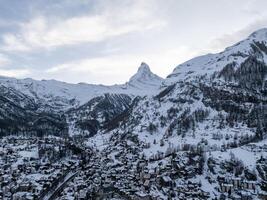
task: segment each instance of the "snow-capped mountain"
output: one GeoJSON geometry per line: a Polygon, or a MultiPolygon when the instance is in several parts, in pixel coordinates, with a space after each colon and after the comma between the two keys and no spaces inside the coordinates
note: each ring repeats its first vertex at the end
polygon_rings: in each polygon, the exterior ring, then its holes
{"type": "Polygon", "coordinates": [[[150,90],[153,91],[155,91],[155,87],[157,89],[159,89],[159,84],[160,86],[163,80],[162,78],[152,73],[149,67],[146,63],[142,62],[140,67],[139,67],[138,71],[135,75],[130,78],[129,82],[128,82],[125,84],[127,88],[137,88],[138,90],[146,90],[146,92],[150,90]],[[145,86],[145,89],[144,88],[145,86]]]}
{"type": "MultiPolygon", "coordinates": [[[[163,85],[156,95],[142,98],[131,108],[131,113],[122,119],[117,127],[113,130],[108,132],[104,130],[99,132],[93,137],[89,139],[88,144],[100,150],[106,157],[112,160],[104,165],[112,165],[116,163],[130,163],[139,167],[142,162],[142,173],[146,174],[151,171],[156,173],[157,181],[147,182],[141,178],[140,190],[144,196],[166,199],[185,199],[189,198],[210,199],[223,198],[222,194],[231,195],[244,198],[244,191],[252,198],[258,199],[259,195],[266,194],[266,170],[261,169],[266,160],[267,154],[266,150],[259,150],[262,157],[255,151],[266,148],[267,130],[267,89],[266,85],[267,67],[267,29],[262,29],[253,33],[246,39],[216,54],[209,54],[195,58],[177,66],[171,74],[163,81],[163,85]],[[240,180],[240,186],[235,185],[235,179],[240,180]],[[247,182],[252,183],[251,189],[247,189],[247,182]],[[189,188],[195,183],[194,191],[189,188]],[[162,180],[162,185],[157,183],[162,180]],[[146,184],[147,189],[142,189],[146,184]]],[[[126,177],[133,175],[131,171],[126,177]]]]}
{"type": "MultiPolygon", "coordinates": [[[[267,89],[266,85],[267,77],[267,29],[262,29],[253,33],[246,39],[230,47],[219,53],[206,55],[195,58],[177,66],[171,74],[164,80],[151,72],[147,64],[142,63],[135,75],[126,84],[110,86],[81,84],[71,84],[55,81],[37,81],[30,79],[19,80],[10,78],[0,78],[0,135],[17,134],[42,136],[46,135],[69,136],[83,146],[85,142],[91,152],[90,159],[84,159],[86,155],[81,156],[80,163],[84,163],[77,173],[75,178],[70,178],[69,188],[62,192],[68,195],[72,192],[76,198],[79,194],[88,195],[94,199],[99,198],[108,199],[117,197],[121,199],[253,199],[266,198],[267,194],[267,89]]],[[[75,152],[84,150],[74,145],[75,152]]]]}
{"type": "Polygon", "coordinates": [[[149,95],[155,94],[157,90],[160,86],[163,79],[159,77],[151,72],[149,66],[146,64],[142,63],[138,70],[136,74],[131,77],[129,82],[125,83],[125,84],[109,86],[101,85],[85,84],[87,83],[73,84],[67,83],[54,80],[44,80],[40,81],[31,79],[30,78],[24,79],[19,79],[4,77],[0,77],[0,84],[9,88],[12,88],[19,91],[24,94],[29,96],[33,98],[38,102],[47,104],[55,108],[66,109],[70,108],[74,106],[78,106],[82,105],[87,102],[91,99],[98,96],[102,95],[106,93],[119,94],[126,94],[132,96],[140,96],[149,95]]]}
{"type": "Polygon", "coordinates": [[[29,134],[34,134],[41,135],[45,132],[50,133],[54,131],[56,135],[61,135],[71,131],[79,133],[84,132],[91,134],[95,134],[98,129],[108,125],[109,121],[130,107],[131,102],[135,97],[155,94],[160,86],[162,79],[151,72],[148,65],[142,63],[136,74],[131,78],[129,82],[121,85],[106,86],[102,85],[82,84],[73,84],[52,80],[47,80],[39,81],[31,79],[19,79],[4,77],[0,77],[0,82],[1,88],[0,92],[1,104],[0,114],[1,118],[0,131],[0,135],[11,133],[27,132],[29,134]],[[47,130],[43,131],[39,126],[47,130]]]}
{"type": "MultiPolygon", "coordinates": [[[[154,97],[147,97],[140,101],[138,105],[133,109],[133,112],[125,127],[130,132],[136,133],[142,141],[151,140],[163,140],[169,137],[177,143],[184,143],[188,142],[196,144],[204,138],[212,142],[213,133],[234,135],[236,128],[243,131],[238,134],[241,139],[245,134],[255,135],[255,130],[259,126],[263,129],[267,128],[265,112],[265,105],[267,98],[266,78],[267,74],[267,29],[262,29],[253,33],[246,39],[232,46],[225,49],[225,51],[215,54],[209,54],[195,58],[177,66],[174,70],[163,82],[163,87],[154,97]],[[151,137],[150,129],[156,129],[151,131],[156,133],[151,137]],[[134,126],[131,125],[134,120],[134,126]],[[221,126],[225,127],[217,129],[221,126]]],[[[155,151],[152,148],[151,153],[155,151]]]]}

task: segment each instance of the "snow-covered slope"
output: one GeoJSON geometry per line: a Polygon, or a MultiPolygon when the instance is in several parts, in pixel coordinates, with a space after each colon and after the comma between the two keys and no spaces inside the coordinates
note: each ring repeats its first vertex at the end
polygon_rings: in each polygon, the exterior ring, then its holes
{"type": "MultiPolygon", "coordinates": [[[[236,129],[244,131],[238,133],[241,139],[246,134],[255,136],[255,129],[259,126],[258,121],[261,122],[260,126],[267,126],[265,112],[265,103],[267,99],[267,89],[266,85],[267,69],[267,29],[262,29],[253,33],[246,39],[230,47],[226,48],[223,52],[215,54],[210,54],[194,58],[176,67],[173,72],[165,79],[163,85],[166,87],[154,97],[146,97],[133,109],[133,113],[125,126],[127,130],[121,132],[130,132],[137,133],[140,139],[151,143],[154,139],[159,140],[166,140],[172,143],[190,143],[197,144],[203,138],[208,139],[209,143],[218,144],[217,139],[212,140],[214,131],[225,137],[226,133],[234,136],[236,129]],[[151,131],[156,133],[151,137],[151,131]],[[133,126],[131,121],[135,121],[133,126]],[[217,128],[223,126],[223,128],[217,128]]],[[[155,149],[160,149],[159,144],[155,149]]],[[[231,143],[231,139],[226,139],[231,143]]],[[[151,153],[155,152],[152,148],[151,153]]],[[[222,139],[219,144],[223,143],[222,139]]]]}
{"type": "Polygon", "coordinates": [[[245,60],[250,56],[253,56],[262,61],[267,63],[267,55],[266,57],[267,50],[266,46],[267,42],[267,27],[254,32],[246,39],[241,41],[234,45],[227,48],[222,52],[214,54],[209,54],[197,57],[183,63],[177,66],[174,70],[168,77],[165,82],[165,84],[170,84],[179,80],[192,79],[196,76],[211,75],[215,72],[221,71],[227,64],[235,62],[235,69],[245,60]]]}
{"type": "Polygon", "coordinates": [[[54,107],[63,108],[69,108],[75,106],[81,105],[87,102],[91,99],[98,96],[102,95],[106,93],[121,94],[126,94],[134,96],[155,94],[161,83],[162,79],[156,75],[151,72],[147,64],[142,63],[137,72],[127,83],[120,85],[107,86],[103,85],[97,85],[81,83],[79,84],[72,84],[58,81],[54,80],[45,80],[39,81],[28,78],[26,79],[19,79],[4,77],[0,77],[0,84],[9,87],[13,88],[35,99],[40,102],[45,102],[50,105],[54,107]]]}
{"type": "MultiPolygon", "coordinates": [[[[232,183],[226,180],[218,181],[217,176],[237,177],[244,182],[253,180],[246,175],[244,168],[250,169],[255,168],[260,161],[259,157],[253,156],[253,149],[249,146],[267,138],[267,86],[266,82],[267,72],[267,29],[262,29],[253,33],[246,39],[226,49],[220,53],[201,56],[188,61],[176,67],[173,72],[163,81],[163,85],[156,95],[142,98],[136,103],[127,117],[121,120],[120,125],[110,132],[100,132],[88,141],[88,145],[97,147],[109,157],[118,154],[116,158],[111,161],[125,163],[134,162],[126,156],[135,150],[134,155],[140,157],[136,161],[137,166],[141,159],[145,160],[143,165],[144,173],[150,170],[158,172],[157,177],[166,175],[172,184],[184,188],[180,191],[176,191],[171,187],[164,187],[164,189],[155,182],[151,183],[144,193],[149,196],[155,196],[162,193],[162,199],[168,199],[167,194],[173,193],[181,198],[173,199],[188,199],[180,195],[184,192],[188,195],[188,181],[206,183],[198,188],[208,193],[209,198],[193,197],[199,199],[214,199],[219,197],[223,189],[223,184],[232,183]],[[238,175],[235,174],[239,165],[244,167],[238,175]],[[245,154],[250,155],[251,162],[246,158],[238,157],[245,154]],[[192,159],[192,155],[196,156],[191,163],[182,161],[192,159]],[[228,162],[232,169],[227,168],[228,162]],[[216,169],[212,171],[213,163],[216,169]]],[[[256,197],[261,191],[261,187],[257,187],[258,193],[249,192],[250,196],[256,197]]],[[[265,181],[257,180],[263,187],[265,181]]],[[[238,188],[239,192],[244,188],[238,188]]],[[[266,152],[262,151],[266,157],[266,152]]],[[[233,193],[238,196],[238,193],[233,193]]]]}
{"type": "Polygon", "coordinates": [[[79,107],[70,109],[66,113],[67,119],[69,126],[69,134],[71,135],[80,134],[92,136],[97,133],[99,129],[108,129],[114,126],[116,127],[116,117],[120,115],[125,111],[130,108],[132,100],[128,95],[124,94],[104,94],[104,95],[96,97],[79,107]]]}

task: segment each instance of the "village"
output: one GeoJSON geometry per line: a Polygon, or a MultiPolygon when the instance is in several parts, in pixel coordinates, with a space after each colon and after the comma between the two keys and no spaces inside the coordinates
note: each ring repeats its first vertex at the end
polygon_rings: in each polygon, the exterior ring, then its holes
{"type": "MultiPolygon", "coordinates": [[[[252,199],[256,197],[266,198],[267,159],[263,155],[257,160],[256,171],[249,170],[237,159],[233,156],[228,160],[223,162],[212,156],[207,156],[207,152],[202,152],[198,150],[171,152],[167,154],[160,154],[152,158],[147,158],[142,151],[141,144],[134,145],[126,140],[112,145],[100,152],[85,146],[79,139],[74,141],[55,137],[39,138],[9,137],[1,138],[0,149],[0,199],[25,200],[50,200],[54,199],[67,200],[108,199],[127,199],[146,200],[153,199],[157,200],[164,199],[241,199],[252,199]],[[209,185],[215,188],[212,192],[204,189],[209,185]]],[[[266,151],[266,145],[259,146],[250,144],[242,148],[257,153],[266,151]]]]}
{"type": "Polygon", "coordinates": [[[35,138],[8,137],[1,140],[0,145],[0,199],[26,200],[35,199],[49,199],[48,197],[53,194],[55,189],[76,172],[79,164],[79,160],[78,156],[74,154],[74,149],[67,142],[60,138],[45,138],[43,139],[35,138]]]}
{"type": "MultiPolygon", "coordinates": [[[[266,198],[266,166],[267,160],[262,157],[257,161],[257,173],[249,170],[237,159],[233,157],[228,161],[222,160],[218,162],[218,160],[214,161],[212,157],[208,157],[206,152],[191,151],[174,152],[159,156],[155,159],[146,158],[140,148],[140,143],[136,146],[128,141],[122,141],[115,145],[111,145],[97,156],[92,158],[93,162],[89,162],[87,165],[83,166],[82,172],[71,181],[62,192],[59,199],[63,200],[72,199],[76,200],[95,199],[135,199],[142,200],[158,199],[225,199],[248,200],[257,197],[266,198]],[[208,191],[205,189],[214,187],[214,191],[208,191]]],[[[252,152],[265,152],[266,145],[260,146],[250,144],[244,147],[252,152]]]]}

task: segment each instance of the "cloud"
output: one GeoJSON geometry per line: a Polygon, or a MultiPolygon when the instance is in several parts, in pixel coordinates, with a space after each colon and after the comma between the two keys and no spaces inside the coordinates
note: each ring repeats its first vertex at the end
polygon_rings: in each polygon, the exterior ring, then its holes
{"type": "Polygon", "coordinates": [[[9,69],[0,69],[0,74],[1,76],[14,77],[20,78],[25,77],[31,73],[28,69],[20,69],[16,70],[12,69],[8,70],[9,69]]]}
{"type": "Polygon", "coordinates": [[[156,19],[152,17],[149,9],[146,9],[146,4],[136,1],[136,3],[132,4],[128,7],[123,7],[121,12],[114,12],[113,7],[106,8],[102,13],[91,15],[76,16],[65,19],[58,19],[52,20],[44,16],[40,16],[33,19],[28,22],[20,24],[18,33],[12,33],[4,34],[2,49],[8,51],[30,51],[41,48],[48,49],[65,45],[74,45],[89,42],[97,42],[109,39],[118,36],[129,33],[149,30],[157,27],[161,27],[165,25],[165,22],[161,19],[156,19]]]}
{"type": "Polygon", "coordinates": [[[0,54],[0,67],[5,66],[11,63],[11,61],[6,55],[0,54]]]}
{"type": "Polygon", "coordinates": [[[173,49],[168,49],[156,51],[144,54],[124,54],[110,55],[101,57],[76,60],[77,61],[63,63],[50,68],[45,70],[43,73],[47,77],[74,83],[82,82],[93,83],[111,84],[118,83],[125,83],[136,71],[142,61],[143,61],[149,64],[153,72],[161,76],[165,77],[172,72],[176,65],[202,53],[202,51],[185,46],[180,46],[173,49]]]}
{"type": "Polygon", "coordinates": [[[113,55],[94,58],[83,59],[65,63],[59,64],[44,71],[47,73],[54,74],[54,73],[75,72],[86,73],[86,72],[102,74],[105,76],[107,74],[117,73],[125,71],[126,72],[131,71],[133,74],[137,69],[138,65],[143,61],[150,63],[153,68],[158,71],[165,71],[165,75],[170,72],[170,68],[172,68],[171,63],[175,63],[178,64],[187,60],[203,52],[200,50],[193,50],[191,47],[181,46],[174,49],[170,49],[162,51],[157,51],[145,54],[145,55],[140,54],[130,55],[132,54],[127,54],[113,55]],[[165,69],[169,69],[167,73],[165,69]]]}
{"type": "Polygon", "coordinates": [[[265,9],[267,4],[266,1],[267,0],[251,0],[247,2],[244,2],[241,10],[242,11],[245,13],[252,14],[250,15],[260,16],[264,15],[265,12],[266,14],[266,9],[265,9]]]}
{"type": "Polygon", "coordinates": [[[231,33],[225,34],[218,38],[213,39],[208,48],[212,51],[222,51],[224,48],[234,44],[244,39],[254,32],[255,31],[259,30],[257,29],[266,28],[267,26],[267,19],[263,18],[264,19],[258,19],[241,29],[238,30],[231,33]]]}
{"type": "MultiPolygon", "coordinates": [[[[2,72],[10,76],[26,75],[38,79],[57,79],[74,83],[82,82],[112,84],[113,83],[122,83],[128,80],[131,75],[136,72],[138,65],[143,61],[148,63],[154,72],[162,76],[166,76],[180,63],[202,54],[221,51],[226,47],[240,41],[256,30],[267,26],[266,0],[239,0],[235,3],[222,1],[214,3],[212,1],[204,3],[196,3],[192,1],[179,1],[171,0],[167,1],[157,0],[118,0],[108,1],[104,0],[90,1],[75,1],[69,0],[47,4],[38,2],[29,4],[30,10],[19,17],[13,15],[7,16],[3,13],[4,20],[0,20],[1,33],[0,38],[0,54],[3,53],[3,57],[0,56],[0,69],[9,69],[2,72]],[[8,63],[11,58],[13,64],[8,63]],[[6,53],[10,57],[5,57],[6,53]],[[199,29],[203,31],[195,31],[199,29]]],[[[17,8],[10,4],[6,4],[8,8],[17,8]]]]}
{"type": "Polygon", "coordinates": [[[13,20],[1,19],[0,17],[0,28],[6,28],[19,25],[19,23],[17,21],[13,20]]]}
{"type": "Polygon", "coordinates": [[[44,73],[47,77],[52,78],[59,80],[63,80],[63,76],[65,81],[75,83],[84,82],[96,84],[99,83],[109,85],[116,83],[125,83],[137,70],[138,65],[142,62],[138,59],[140,58],[130,55],[124,55],[122,56],[115,55],[111,56],[107,56],[95,58],[87,59],[83,59],[71,62],[69,62],[58,65],[46,70],[44,73]]]}
{"type": "Polygon", "coordinates": [[[87,59],[83,59],[71,62],[61,64],[48,69],[44,72],[52,74],[54,73],[69,72],[85,73],[88,72],[92,73],[103,74],[103,75],[107,73],[119,71],[124,68],[126,69],[124,70],[128,70],[129,65],[131,65],[133,60],[133,56],[125,56],[121,57],[116,55],[114,56],[108,56],[104,57],[87,59]]]}
{"type": "Polygon", "coordinates": [[[23,69],[10,69],[10,67],[9,65],[13,64],[9,57],[3,54],[0,54],[0,76],[16,77],[21,78],[19,77],[24,77],[30,74],[30,70],[25,68],[23,69]]]}

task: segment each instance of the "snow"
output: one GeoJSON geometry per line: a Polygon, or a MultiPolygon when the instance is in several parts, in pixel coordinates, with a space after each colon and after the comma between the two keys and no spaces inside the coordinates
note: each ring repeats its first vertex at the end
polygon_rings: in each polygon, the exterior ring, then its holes
{"type": "Polygon", "coordinates": [[[192,181],[198,182],[196,181],[201,182],[201,187],[204,191],[209,193],[211,196],[212,197],[214,198],[215,196],[213,195],[218,193],[218,192],[215,188],[213,184],[209,183],[209,181],[204,177],[206,176],[198,176],[192,181]]]}
{"type": "Polygon", "coordinates": [[[38,158],[39,156],[38,157],[38,152],[37,148],[35,148],[30,151],[19,151],[19,155],[23,157],[24,158],[38,158]]]}
{"type": "MultiPolygon", "coordinates": [[[[178,66],[165,82],[168,83],[187,80],[186,84],[176,84],[175,89],[167,95],[160,99],[154,97],[149,95],[141,99],[134,108],[125,126],[121,126],[114,130],[109,132],[99,132],[95,135],[87,140],[86,144],[94,149],[103,159],[107,158],[112,161],[105,161],[105,167],[112,167],[118,164],[124,165],[124,161],[132,161],[134,162],[138,160],[131,152],[130,147],[140,147],[140,156],[144,156],[148,161],[148,169],[152,171],[164,167],[172,161],[174,153],[178,155],[179,161],[176,165],[180,167],[180,163],[186,165],[188,157],[187,151],[194,149],[198,144],[203,152],[203,159],[206,163],[202,169],[202,175],[195,174],[189,181],[196,183],[201,182],[201,189],[209,193],[213,199],[219,194],[218,187],[219,182],[214,183],[215,176],[219,175],[223,175],[221,169],[212,175],[207,166],[207,156],[215,158],[220,163],[235,158],[243,162],[245,167],[254,170],[258,159],[262,156],[267,157],[267,150],[266,140],[256,143],[252,143],[245,145],[239,142],[246,137],[251,138],[255,133],[255,129],[249,127],[244,123],[236,122],[232,127],[225,123],[220,127],[221,121],[219,114],[225,117],[228,113],[224,111],[220,111],[208,106],[203,103],[203,94],[194,82],[196,77],[207,74],[209,75],[220,70],[228,63],[235,62],[239,65],[246,59],[250,52],[251,44],[255,41],[267,40],[267,28],[254,33],[246,39],[218,54],[210,54],[198,57],[178,66]],[[193,126],[181,133],[176,125],[181,122],[178,117],[185,117],[194,115],[199,109],[207,111],[208,115],[200,120],[196,120],[193,126]],[[128,138],[120,138],[119,135],[124,133],[131,134],[138,137],[140,142],[136,143],[128,138]],[[147,128],[151,122],[157,129],[149,131],[147,128]],[[195,86],[194,94],[189,93],[192,85],[195,86]],[[175,109],[174,114],[169,114],[170,109],[175,109]],[[188,112],[185,116],[181,114],[188,109],[188,112]],[[162,116],[164,124],[160,125],[162,116]],[[210,183],[205,177],[211,178],[210,183]],[[198,98],[192,98],[195,93],[198,98]],[[181,148],[186,145],[191,148],[181,148]],[[174,128],[171,131],[171,124],[174,128]],[[240,56],[240,51],[244,56],[240,56]]],[[[35,81],[31,79],[18,80],[14,79],[7,79],[7,81],[2,81],[7,85],[12,84],[23,92],[34,97],[43,98],[48,101],[54,98],[62,98],[61,101],[75,99],[77,104],[82,104],[97,95],[101,95],[106,92],[115,93],[122,93],[134,95],[139,95],[154,94],[159,91],[159,87],[162,82],[161,78],[151,72],[147,64],[142,63],[137,72],[126,84],[110,86],[82,84],[71,84],[55,81],[35,81]]],[[[24,158],[31,157],[38,158],[35,151],[28,151],[24,149],[20,154],[19,162],[24,158]]],[[[182,186],[186,184],[182,178],[176,180],[177,185],[182,186]]],[[[71,172],[63,181],[67,181],[76,174],[71,172]]],[[[40,178],[41,174],[33,174],[31,178],[37,180],[40,178]]],[[[166,182],[171,181],[170,176],[162,176],[166,182]]],[[[76,130],[72,123],[70,129],[73,135],[76,130]]],[[[199,156],[191,159],[197,163],[199,156]]],[[[101,179],[107,174],[101,172],[101,179]]],[[[139,196],[145,196],[145,193],[139,192],[139,196]]],[[[185,166],[190,171],[193,166],[185,166]]],[[[119,167],[115,169],[120,171],[124,167],[119,167]]],[[[221,89],[227,86],[223,83],[221,89]]],[[[94,179],[99,182],[99,177],[94,179]]],[[[238,177],[240,180],[244,177],[238,177]]],[[[144,183],[149,185],[148,181],[144,183]]]]}
{"type": "Polygon", "coordinates": [[[97,149],[101,151],[102,150],[109,145],[109,141],[112,134],[112,133],[108,132],[110,133],[106,133],[102,134],[102,133],[97,134],[94,136],[88,139],[86,143],[87,143],[87,146],[89,146],[95,149],[97,149]]]}
{"type": "Polygon", "coordinates": [[[129,79],[131,80],[125,84],[129,87],[132,87],[140,89],[143,89],[144,85],[145,85],[147,89],[152,89],[156,87],[158,90],[158,87],[161,83],[163,80],[162,78],[156,75],[151,72],[149,67],[146,63],[142,62],[140,67],[139,68],[137,73],[129,79]]]}
{"type": "Polygon", "coordinates": [[[257,153],[258,152],[253,152],[247,149],[244,148],[246,147],[241,147],[237,148],[228,150],[225,152],[217,151],[211,152],[212,156],[221,160],[230,160],[230,154],[233,154],[235,157],[243,162],[245,166],[252,170],[255,169],[256,165],[256,161],[259,160],[262,155],[266,157],[267,156],[267,152],[257,153]]]}
{"type": "Polygon", "coordinates": [[[69,181],[70,181],[72,177],[76,176],[78,172],[71,172],[69,173],[65,176],[63,181],[51,192],[47,195],[42,198],[45,200],[49,200],[51,198],[55,191],[56,191],[69,181]]]}
{"type": "Polygon", "coordinates": [[[75,84],[67,83],[54,80],[44,80],[40,81],[28,78],[26,79],[18,79],[0,76],[0,84],[4,86],[13,88],[29,96],[34,98],[36,101],[40,99],[44,100],[48,103],[58,101],[67,108],[71,106],[69,101],[75,100],[76,105],[81,105],[87,102],[94,97],[102,95],[106,93],[125,94],[137,96],[136,95],[142,96],[147,95],[153,95],[157,90],[161,84],[163,79],[159,77],[151,72],[148,65],[142,63],[138,70],[136,74],[130,78],[130,81],[124,84],[118,85],[107,86],[103,85],[96,85],[83,83],[75,84]]]}
{"type": "MultiPolygon", "coordinates": [[[[252,50],[251,45],[257,42],[262,42],[266,44],[267,38],[267,28],[263,28],[253,33],[247,38],[227,48],[222,52],[213,54],[209,54],[196,57],[177,66],[173,71],[167,78],[163,83],[163,85],[169,85],[175,82],[188,79],[194,79],[194,77],[208,74],[210,75],[223,69],[227,64],[235,62],[238,66],[248,57],[252,50]]],[[[267,62],[267,55],[264,55],[263,60],[267,62]]]]}

